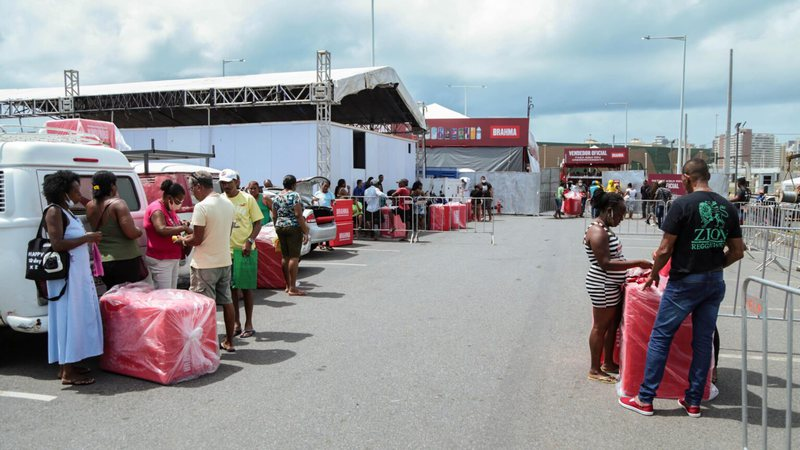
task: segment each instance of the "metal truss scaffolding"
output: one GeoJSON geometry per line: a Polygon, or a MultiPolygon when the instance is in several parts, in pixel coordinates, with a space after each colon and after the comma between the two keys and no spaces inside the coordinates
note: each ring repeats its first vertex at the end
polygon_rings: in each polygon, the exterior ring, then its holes
{"type": "Polygon", "coordinates": [[[317,149],[317,175],[330,178],[331,154],[331,109],[333,94],[333,86],[331,80],[331,57],[329,52],[324,50],[317,51],[317,60],[316,69],[317,71],[316,82],[313,86],[312,100],[316,105],[317,149]]]}

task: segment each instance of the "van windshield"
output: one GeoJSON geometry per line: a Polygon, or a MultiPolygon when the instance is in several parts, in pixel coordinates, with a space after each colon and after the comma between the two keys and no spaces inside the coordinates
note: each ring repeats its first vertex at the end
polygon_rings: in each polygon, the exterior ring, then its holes
{"type": "MultiPolygon", "coordinates": [[[[117,188],[119,197],[125,201],[131,211],[138,211],[140,208],[140,202],[135,189],[135,185],[131,177],[125,176],[118,176],[117,181],[117,188]]],[[[92,179],[91,175],[80,175],[80,191],[82,199],[81,203],[74,205],[70,210],[77,215],[86,215],[86,205],[92,198],[92,179]]]]}

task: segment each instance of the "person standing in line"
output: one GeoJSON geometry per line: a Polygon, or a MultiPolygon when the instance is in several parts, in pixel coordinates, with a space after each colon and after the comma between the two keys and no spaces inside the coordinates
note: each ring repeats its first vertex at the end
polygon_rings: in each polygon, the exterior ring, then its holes
{"type": "MultiPolygon", "coordinates": [[[[311,202],[324,207],[332,208],[333,201],[336,197],[330,190],[330,183],[327,181],[323,181],[319,191],[315,192],[311,202]]],[[[319,244],[320,249],[325,250],[332,251],[333,249],[328,240],[319,244]]]]}
{"type": "Polygon", "coordinates": [[[628,218],[632,219],[633,214],[636,207],[636,203],[638,191],[634,189],[632,183],[628,183],[625,193],[624,198],[627,210],[628,218]]]}
{"type": "Polygon", "coordinates": [[[623,221],[626,211],[623,198],[618,193],[606,193],[601,190],[595,198],[600,213],[587,229],[584,239],[584,249],[589,259],[590,267],[585,280],[586,288],[592,303],[593,323],[589,338],[590,356],[590,369],[588,375],[590,381],[612,384],[618,381],[611,374],[620,372],[613,360],[608,360],[601,366],[601,354],[613,355],[614,347],[621,316],[623,297],[622,287],[625,282],[627,269],[638,267],[645,269],[652,267],[652,262],[644,260],[625,260],[619,238],[611,229],[617,226],[623,221]]]}
{"type": "Polygon", "coordinates": [[[586,187],[583,182],[583,180],[579,180],[577,186],[577,191],[580,196],[581,206],[581,210],[580,217],[584,217],[585,210],[585,206],[587,201],[587,192],[586,187]]]}
{"type": "Polygon", "coordinates": [[[647,179],[645,179],[640,189],[640,196],[642,200],[642,218],[645,219],[647,224],[649,224],[649,217],[651,209],[651,204],[649,201],[651,198],[651,193],[650,186],[647,179]]]}
{"type": "Polygon", "coordinates": [[[597,206],[596,207],[595,197],[598,190],[602,191],[602,187],[600,185],[599,181],[595,180],[589,188],[588,190],[589,194],[589,200],[591,207],[591,214],[592,218],[596,218],[599,214],[599,210],[597,206]]]}
{"type": "Polygon", "coordinates": [[[654,199],[657,200],[656,207],[656,222],[658,227],[661,228],[662,223],[664,216],[666,208],[666,204],[672,199],[672,194],[670,190],[666,186],[666,181],[662,180],[658,182],[658,188],[655,193],[654,199]]]}
{"type": "Polygon", "coordinates": [[[737,180],[737,185],[735,194],[728,199],[736,206],[740,223],[740,224],[744,224],[745,212],[744,205],[750,201],[751,193],[749,188],[747,187],[748,183],[745,177],[739,177],[737,180]]]}
{"type": "Polygon", "coordinates": [[[483,215],[483,192],[482,188],[480,184],[475,184],[473,189],[470,192],[471,204],[473,212],[474,220],[478,222],[482,221],[483,215]]]}
{"type": "Polygon", "coordinates": [[[283,180],[284,190],[274,198],[272,215],[279,240],[282,260],[282,268],[286,284],[286,293],[291,296],[305,296],[306,292],[297,288],[297,278],[299,267],[299,262],[302,245],[308,242],[309,236],[309,230],[303,215],[303,208],[300,194],[295,191],[297,182],[296,178],[292,175],[286,175],[283,180]]]}
{"type": "Polygon", "coordinates": [[[484,220],[487,221],[493,221],[493,198],[494,194],[493,187],[487,180],[485,176],[481,176],[481,188],[483,192],[483,207],[486,214],[484,220]]]}
{"type": "Polygon", "coordinates": [[[622,407],[647,416],[653,415],[652,402],[663,376],[673,337],[688,315],[692,314],[692,360],[689,372],[689,386],[679,404],[690,417],[701,417],[700,405],[711,361],[712,343],[719,307],[725,294],[724,268],[743,258],[744,246],[736,209],[728,200],[714,192],[708,185],[710,175],[707,163],[699,158],[693,158],[683,165],[682,180],[688,194],[676,199],[661,226],[664,234],[656,252],[653,269],[643,289],[660,282],[659,272],[671,258],[669,280],[663,294],[648,345],[644,378],[637,397],[620,397],[618,402],[622,407]]]}
{"type": "Polygon", "coordinates": [[[179,235],[192,232],[189,226],[181,222],[177,214],[185,198],[185,189],[179,184],[175,183],[170,179],[166,179],[161,183],[162,198],[151,202],[146,209],[143,223],[147,239],[147,247],[145,255],[145,261],[156,289],[177,289],[179,262],[183,256],[183,246],[172,238],[179,235]]]}
{"type": "Polygon", "coordinates": [[[563,216],[562,210],[561,212],[563,202],[565,189],[565,185],[564,181],[560,181],[557,190],[555,194],[555,199],[556,205],[554,215],[555,219],[561,219],[563,216]]]}
{"type": "Polygon", "coordinates": [[[356,182],[356,185],[352,193],[354,200],[361,202],[363,207],[363,198],[365,190],[363,181],[359,178],[356,182]]]}
{"type": "Polygon", "coordinates": [[[409,235],[413,230],[413,226],[412,222],[413,218],[413,214],[411,202],[411,192],[408,188],[408,180],[404,178],[397,181],[398,187],[392,195],[393,198],[396,199],[397,209],[397,213],[404,224],[406,228],[406,232],[405,237],[400,240],[406,241],[409,235]]]}
{"type": "Polygon", "coordinates": [[[381,229],[381,223],[382,219],[381,214],[381,199],[385,199],[386,195],[375,185],[368,184],[368,186],[365,192],[366,214],[366,223],[369,230],[372,230],[373,236],[373,240],[377,240],[379,234],[381,229]]]}
{"type": "Polygon", "coordinates": [[[341,198],[346,195],[350,195],[346,192],[348,191],[347,187],[346,182],[344,179],[340,179],[337,181],[337,185],[333,193],[335,199],[341,198]]]}
{"type": "Polygon", "coordinates": [[[271,219],[270,213],[272,201],[265,188],[263,193],[260,192],[260,188],[257,181],[248,182],[247,191],[255,200],[262,214],[263,218],[261,222],[262,226],[272,222],[271,219]]]}
{"type": "Polygon", "coordinates": [[[89,369],[74,364],[80,361],[103,353],[103,329],[97,294],[90,266],[88,244],[101,242],[102,232],[86,232],[81,221],[70,211],[70,207],[81,201],[80,177],[72,171],[62,170],[45,176],[42,187],[45,198],[51,206],[44,213],[45,226],[53,251],[69,252],[70,263],[67,278],[47,281],[48,296],[55,296],[63,292],[59,301],[48,301],[48,362],[59,364],[58,377],[63,385],[87,385],[95,382],[94,378],[87,376],[89,369]]]}
{"type": "Polygon", "coordinates": [[[108,290],[116,285],[128,282],[138,282],[146,279],[149,274],[141,253],[138,242],[139,237],[143,234],[142,229],[136,226],[126,202],[119,197],[116,183],[117,179],[116,175],[109,171],[99,171],[92,176],[93,198],[87,205],[86,213],[87,219],[93,230],[103,232],[104,239],[97,245],[101,254],[104,273],[102,279],[108,290]]]}
{"type": "Polygon", "coordinates": [[[225,169],[220,173],[219,180],[220,186],[225,194],[222,198],[231,203],[234,209],[234,220],[233,229],[230,238],[230,253],[232,261],[231,290],[235,321],[234,334],[242,338],[248,338],[254,335],[255,331],[252,319],[254,304],[253,292],[256,287],[255,285],[245,284],[257,278],[257,264],[252,264],[252,272],[247,273],[241,268],[235,266],[235,252],[240,251],[243,258],[250,258],[253,254],[255,246],[255,240],[262,226],[263,215],[254,197],[249,194],[239,190],[240,177],[238,173],[231,169],[225,169]],[[240,291],[244,300],[245,318],[243,330],[239,318],[239,297],[240,291]]]}
{"type": "Polygon", "coordinates": [[[234,218],[234,206],[214,190],[212,175],[206,171],[198,171],[190,174],[190,192],[200,202],[194,206],[191,223],[193,228],[193,234],[183,239],[184,244],[195,247],[190,268],[190,290],[199,293],[215,300],[217,304],[222,306],[225,325],[225,339],[220,344],[220,349],[230,352],[236,352],[233,343],[235,315],[231,293],[231,267],[230,242],[234,218]]]}

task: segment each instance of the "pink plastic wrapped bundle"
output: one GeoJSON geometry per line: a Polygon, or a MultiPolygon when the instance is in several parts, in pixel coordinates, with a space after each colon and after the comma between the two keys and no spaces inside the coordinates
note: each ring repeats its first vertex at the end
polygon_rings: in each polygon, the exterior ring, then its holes
{"type": "Polygon", "coordinates": [[[216,308],[214,300],[197,293],[175,289],[154,290],[150,285],[141,282],[116,286],[100,298],[100,305],[104,328],[104,352],[101,359],[101,367],[105,370],[167,385],[196,378],[216,371],[220,362],[217,337],[216,308]]]}
{"type": "Polygon", "coordinates": [[[564,194],[563,208],[562,206],[564,214],[576,216],[581,214],[581,197],[579,193],[569,191],[564,194]]]}
{"type": "MultiPolygon", "coordinates": [[[[644,376],[647,348],[663,291],[669,279],[662,276],[658,288],[652,286],[643,292],[642,285],[647,278],[643,275],[630,279],[625,285],[626,298],[623,316],[622,333],[620,394],[627,396],[637,395],[644,376]]],[[[673,339],[662,381],[656,394],[656,398],[668,398],[672,399],[683,398],[688,385],[688,375],[692,357],[692,322],[690,314],[680,326],[673,339]]],[[[709,398],[711,390],[711,370],[702,395],[705,401],[709,398]]]]}

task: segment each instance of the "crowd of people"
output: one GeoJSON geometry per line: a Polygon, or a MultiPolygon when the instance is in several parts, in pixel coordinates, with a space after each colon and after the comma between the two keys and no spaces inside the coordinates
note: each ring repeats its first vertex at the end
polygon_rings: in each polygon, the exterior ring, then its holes
{"type": "MultiPolygon", "coordinates": [[[[59,363],[59,377],[63,384],[83,385],[94,383],[88,368],[77,366],[78,362],[102,353],[103,332],[94,277],[99,277],[108,291],[119,284],[146,281],[158,289],[177,289],[180,262],[191,253],[190,290],[214,299],[223,311],[225,336],[219,344],[221,351],[235,352],[234,338],[246,339],[256,334],[253,313],[257,274],[255,241],[263,225],[273,224],[279,241],[286,295],[292,296],[307,295],[296,286],[301,248],[309,239],[309,229],[303,214],[304,207],[294,175],[283,178],[283,190],[276,192],[270,180],[250,182],[243,186],[239,175],[233,168],[219,172],[220,193],[215,191],[212,173],[201,170],[191,174],[188,181],[189,192],[180,184],[168,179],[160,184],[161,196],[147,205],[141,227],[137,226],[125,201],[120,198],[115,174],[101,170],[92,176],[92,199],[85,199],[80,192],[80,177],[71,171],[59,171],[44,178],[43,189],[45,197],[52,207],[45,210],[45,223],[54,251],[69,251],[72,261],[67,279],[48,281],[48,292],[65,291],[60,301],[49,302],[50,328],[48,345],[50,363],[59,363]],[[197,200],[190,221],[184,221],[177,215],[189,194],[197,200]],[[89,232],[71,210],[78,202],[85,205],[89,232]],[[144,234],[148,243],[143,254],[138,242],[144,234]],[[240,299],[244,305],[244,318],[240,317],[240,299]]],[[[353,199],[353,222],[357,229],[369,230],[375,240],[385,225],[381,210],[391,198],[393,207],[389,218],[399,217],[408,229],[403,239],[409,239],[409,233],[424,227],[426,210],[431,199],[420,181],[397,180],[397,189],[383,192],[384,175],[357,181],[352,192],[344,179],[340,179],[331,193],[329,182],[323,182],[311,201],[316,205],[330,207],[336,199],[353,199]]],[[[478,220],[492,220],[493,186],[483,176],[470,193],[478,220]]],[[[320,248],[333,250],[329,242],[323,242],[320,248]]]]}
{"type": "Polygon", "coordinates": [[[575,192],[580,196],[581,208],[579,217],[584,217],[587,203],[590,207],[590,212],[592,219],[596,219],[600,213],[599,203],[600,199],[600,193],[614,193],[623,198],[625,209],[624,213],[628,219],[633,219],[633,214],[640,209],[641,217],[649,225],[660,226],[666,210],[665,206],[672,198],[672,193],[666,185],[664,180],[648,182],[646,179],[638,189],[631,183],[627,183],[626,190],[622,189],[619,181],[611,179],[605,187],[601,186],[600,182],[595,180],[587,187],[581,179],[576,183],[560,181],[555,193],[555,210],[553,216],[558,219],[563,218],[564,214],[562,208],[567,192],[575,192]]]}
{"type": "MultiPolygon", "coordinates": [[[[119,196],[115,174],[101,170],[92,176],[92,199],[85,199],[80,193],[80,176],[70,171],[62,170],[46,176],[43,183],[43,194],[51,206],[45,210],[45,225],[53,250],[69,252],[71,261],[66,279],[48,281],[48,292],[63,292],[61,298],[48,304],[50,323],[48,342],[49,363],[59,363],[58,377],[63,384],[84,385],[94,383],[88,368],[75,365],[84,359],[103,354],[103,329],[94,277],[99,276],[108,291],[119,284],[147,281],[157,289],[173,289],[177,287],[179,262],[193,249],[190,270],[190,290],[212,298],[223,310],[225,337],[220,344],[220,350],[235,352],[234,337],[247,338],[254,335],[253,303],[257,266],[251,258],[260,228],[271,220],[279,238],[287,294],[291,296],[306,295],[297,285],[300,248],[309,236],[295,177],[288,174],[283,181],[283,190],[273,196],[262,194],[258,182],[249,182],[246,192],[240,189],[240,177],[236,171],[227,168],[218,175],[222,193],[215,192],[212,175],[206,171],[192,172],[189,182],[190,193],[197,201],[190,221],[181,221],[177,214],[187,194],[183,186],[167,179],[160,186],[162,195],[147,206],[141,227],[137,226],[126,203],[119,196]],[[85,204],[89,232],[70,209],[79,203],[85,204]],[[144,234],[147,238],[147,246],[143,256],[137,240],[144,234]],[[244,322],[239,319],[239,298],[244,301],[244,322]]],[[[263,185],[268,188],[273,185],[267,180],[263,185]]]]}
{"type": "MultiPolygon", "coordinates": [[[[725,284],[722,270],[743,257],[744,246],[736,207],[725,198],[715,193],[708,185],[710,175],[707,164],[701,159],[691,159],[682,168],[682,181],[687,193],[674,201],[664,217],[658,219],[663,236],[652,260],[626,260],[622,254],[620,240],[611,229],[621,223],[626,213],[625,198],[620,193],[600,191],[593,206],[599,213],[584,235],[584,246],[590,265],[585,284],[593,307],[593,325],[589,337],[590,357],[589,380],[606,383],[615,383],[619,368],[612,361],[600,362],[600,354],[613,355],[616,332],[619,324],[626,270],[636,266],[650,271],[642,290],[660,282],[659,272],[670,262],[669,279],[664,290],[647,348],[644,378],[637,396],[618,398],[622,407],[646,416],[653,415],[653,400],[663,376],[673,336],[688,315],[692,313],[692,360],[689,375],[689,386],[679,404],[690,417],[701,417],[700,405],[706,380],[711,366],[712,347],[718,346],[716,327],[717,314],[725,293],[725,284]]],[[[664,187],[658,186],[653,195],[664,187]]]]}

